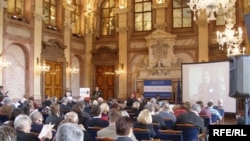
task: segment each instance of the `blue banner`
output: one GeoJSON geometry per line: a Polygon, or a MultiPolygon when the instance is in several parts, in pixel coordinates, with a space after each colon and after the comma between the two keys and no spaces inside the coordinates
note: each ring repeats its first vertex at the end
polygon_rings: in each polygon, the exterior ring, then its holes
{"type": "Polygon", "coordinates": [[[172,99],[172,80],[144,80],[144,97],[149,98],[156,97],[158,95],[161,97],[159,98],[168,99],[172,99]]]}

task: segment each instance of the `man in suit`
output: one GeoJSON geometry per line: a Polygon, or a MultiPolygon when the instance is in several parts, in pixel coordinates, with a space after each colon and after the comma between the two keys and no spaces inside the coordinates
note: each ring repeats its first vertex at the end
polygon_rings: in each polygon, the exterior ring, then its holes
{"type": "Polygon", "coordinates": [[[187,113],[184,113],[178,116],[176,122],[176,124],[182,124],[187,123],[195,125],[198,127],[199,127],[200,131],[200,133],[204,133],[205,128],[204,126],[204,122],[203,118],[200,117],[199,114],[201,110],[201,106],[198,104],[193,104],[190,109],[187,113]]]}
{"type": "MultiPolygon", "coordinates": [[[[115,122],[122,116],[120,110],[116,109],[111,109],[109,113],[109,125],[110,126],[103,128],[97,132],[97,137],[103,137],[116,138],[117,136],[116,131],[116,127],[115,122]]],[[[133,133],[130,136],[133,141],[137,141],[137,140],[133,133]]]]}
{"type": "Polygon", "coordinates": [[[92,98],[93,100],[97,100],[97,98],[102,96],[102,94],[100,90],[99,91],[99,87],[96,87],[95,91],[93,93],[92,98]]]}
{"type": "Polygon", "coordinates": [[[86,125],[87,127],[85,128],[97,126],[103,128],[108,126],[109,124],[110,123],[106,120],[101,119],[101,108],[97,105],[93,106],[92,105],[91,111],[91,115],[93,118],[89,120],[86,121],[86,125]]]}

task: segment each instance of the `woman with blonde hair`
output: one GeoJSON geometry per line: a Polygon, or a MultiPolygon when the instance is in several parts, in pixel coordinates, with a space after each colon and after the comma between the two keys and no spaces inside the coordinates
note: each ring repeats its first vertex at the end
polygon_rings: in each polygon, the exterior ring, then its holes
{"type": "Polygon", "coordinates": [[[152,121],[152,117],[151,112],[147,109],[143,109],[145,110],[142,110],[139,114],[137,118],[137,120],[134,124],[134,128],[149,129],[150,129],[151,136],[153,139],[156,135],[156,134],[153,127],[152,121]]]}
{"type": "Polygon", "coordinates": [[[101,112],[102,112],[101,117],[101,119],[109,121],[108,120],[108,114],[110,109],[108,103],[104,102],[100,104],[101,112]]]}

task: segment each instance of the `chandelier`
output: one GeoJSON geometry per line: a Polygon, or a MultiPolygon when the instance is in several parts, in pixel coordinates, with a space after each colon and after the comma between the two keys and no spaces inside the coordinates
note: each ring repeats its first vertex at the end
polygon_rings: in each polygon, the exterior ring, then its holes
{"type": "Polygon", "coordinates": [[[69,68],[70,73],[75,74],[79,73],[79,69],[75,67],[71,67],[73,68],[69,68]]]}
{"type": "Polygon", "coordinates": [[[12,64],[4,58],[2,58],[2,60],[0,62],[0,67],[1,67],[5,68],[10,66],[12,64]]]}
{"type": "Polygon", "coordinates": [[[235,5],[236,0],[190,0],[189,4],[188,2],[187,4],[193,12],[194,14],[194,21],[198,20],[197,19],[196,15],[197,16],[199,17],[201,9],[202,10],[206,10],[206,14],[208,18],[207,19],[208,23],[211,20],[216,20],[215,13],[217,13],[220,8],[222,8],[225,15],[228,11],[228,9],[229,9],[235,5]]]}
{"type": "Polygon", "coordinates": [[[219,45],[219,49],[222,50],[224,50],[224,48],[227,48],[227,55],[228,57],[234,55],[244,54],[245,52],[245,47],[242,47],[240,46],[243,40],[243,36],[242,35],[243,33],[241,28],[239,26],[238,30],[235,30],[233,24],[226,24],[226,28],[224,32],[221,32],[217,31],[217,39],[216,39],[219,45]]]}

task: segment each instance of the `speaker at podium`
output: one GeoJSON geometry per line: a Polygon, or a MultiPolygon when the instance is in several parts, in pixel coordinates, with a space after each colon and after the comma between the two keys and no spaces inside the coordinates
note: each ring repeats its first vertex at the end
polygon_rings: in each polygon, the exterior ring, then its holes
{"type": "Polygon", "coordinates": [[[229,82],[230,80],[229,96],[232,97],[236,98],[249,97],[250,95],[250,55],[237,55],[233,56],[230,56],[229,59],[230,75],[229,82]]]}

